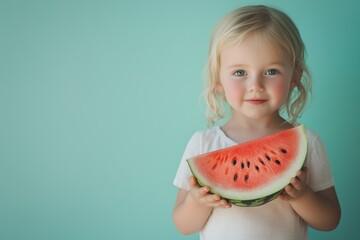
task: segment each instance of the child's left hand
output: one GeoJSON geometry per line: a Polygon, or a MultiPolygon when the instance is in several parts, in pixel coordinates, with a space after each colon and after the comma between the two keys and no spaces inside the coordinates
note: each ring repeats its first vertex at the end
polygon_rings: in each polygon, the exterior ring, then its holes
{"type": "Polygon", "coordinates": [[[305,192],[307,188],[306,182],[307,172],[308,170],[305,166],[303,169],[298,171],[295,177],[291,179],[289,184],[285,187],[285,191],[281,194],[277,197],[281,200],[288,201],[294,200],[298,198],[305,192]]]}

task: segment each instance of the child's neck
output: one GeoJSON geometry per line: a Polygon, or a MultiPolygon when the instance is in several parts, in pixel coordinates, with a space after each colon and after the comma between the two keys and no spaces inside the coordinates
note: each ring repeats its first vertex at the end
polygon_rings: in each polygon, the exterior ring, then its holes
{"type": "Polygon", "coordinates": [[[222,131],[230,138],[236,142],[240,143],[248,141],[268,135],[293,127],[292,125],[285,120],[279,115],[268,119],[263,119],[259,120],[255,119],[247,119],[235,117],[233,116],[225,125],[221,127],[222,131]]]}

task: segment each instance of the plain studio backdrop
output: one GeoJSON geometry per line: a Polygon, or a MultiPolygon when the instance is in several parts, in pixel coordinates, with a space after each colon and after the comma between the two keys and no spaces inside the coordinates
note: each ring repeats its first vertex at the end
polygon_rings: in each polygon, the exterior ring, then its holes
{"type": "Polygon", "coordinates": [[[182,153],[189,138],[195,130],[206,129],[205,106],[200,96],[203,88],[203,68],[206,61],[210,32],[220,18],[233,9],[248,4],[267,4],[284,10],[297,24],[307,47],[309,68],[313,74],[314,98],[299,121],[320,134],[326,145],[342,210],[342,221],[336,230],[326,233],[310,229],[310,239],[323,240],[353,239],[358,235],[360,193],[358,189],[360,160],[358,145],[360,115],[359,100],[360,27],[359,2],[350,0],[336,1],[287,0],[269,1],[199,0],[173,1],[169,0],[137,1],[42,1],[0,0],[0,239],[11,240],[172,239],[198,239],[197,235],[183,236],[176,231],[171,216],[177,190],[172,184],[182,153]]]}

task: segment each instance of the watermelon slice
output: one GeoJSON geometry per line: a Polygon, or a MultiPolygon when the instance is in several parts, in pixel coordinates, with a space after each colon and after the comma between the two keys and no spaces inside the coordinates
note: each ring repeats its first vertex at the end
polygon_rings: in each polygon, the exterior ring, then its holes
{"type": "Polygon", "coordinates": [[[226,148],[210,152],[188,159],[187,161],[192,172],[201,186],[210,186],[210,193],[215,193],[226,199],[231,203],[237,206],[259,206],[268,202],[274,199],[283,191],[285,186],[288,185],[291,179],[296,176],[296,172],[303,167],[306,158],[307,150],[307,138],[304,126],[302,125],[296,127],[241,144],[226,148]]]}

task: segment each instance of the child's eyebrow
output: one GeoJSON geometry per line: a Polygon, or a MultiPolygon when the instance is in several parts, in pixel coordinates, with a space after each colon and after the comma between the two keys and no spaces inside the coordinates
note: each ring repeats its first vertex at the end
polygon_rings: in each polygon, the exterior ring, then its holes
{"type": "Polygon", "coordinates": [[[282,66],[286,66],[286,63],[284,62],[272,62],[274,63],[270,63],[269,66],[277,65],[282,66]]]}
{"type": "MultiPolygon", "coordinates": [[[[246,64],[235,64],[228,66],[227,69],[239,68],[244,67],[248,67],[248,65],[246,64]]],[[[269,66],[278,66],[285,67],[287,64],[284,62],[275,62],[267,64],[269,66]]]]}
{"type": "Polygon", "coordinates": [[[235,65],[231,65],[227,67],[228,69],[237,68],[243,67],[247,67],[249,65],[243,64],[233,64],[235,65]]]}

